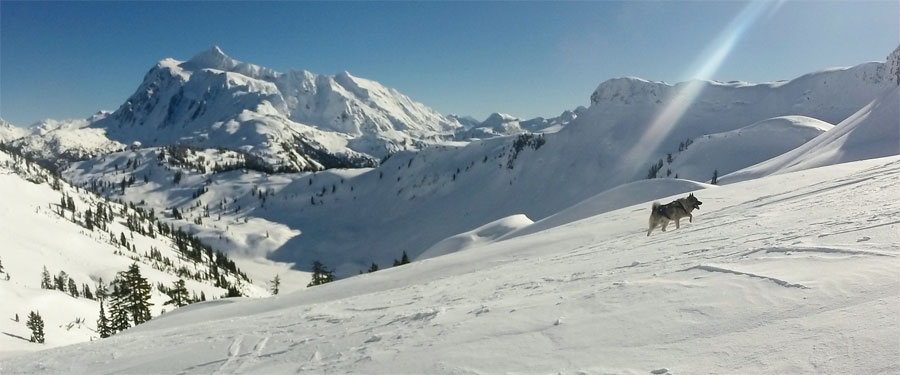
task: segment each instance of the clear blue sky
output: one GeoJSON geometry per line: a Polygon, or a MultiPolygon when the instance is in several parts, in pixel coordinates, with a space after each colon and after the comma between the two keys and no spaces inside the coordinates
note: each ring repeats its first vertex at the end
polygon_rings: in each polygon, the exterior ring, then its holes
{"type": "MultiPolygon", "coordinates": [[[[600,82],[613,77],[630,76],[674,82],[691,78],[690,68],[707,47],[747,4],[739,2],[427,2],[312,3],[276,2],[1,2],[0,7],[0,117],[23,126],[44,118],[83,118],[100,109],[115,110],[137,87],[146,72],[159,60],[168,57],[184,60],[213,45],[219,45],[230,57],[283,71],[294,68],[329,74],[345,71],[383,83],[443,113],[471,114],[480,119],[497,110],[521,117],[550,116],[589,102],[589,95],[600,82]]],[[[853,65],[868,61],[882,61],[900,42],[900,1],[855,1],[833,2],[786,2],[751,25],[712,78],[720,80],[769,81],[788,79],[822,68],[853,65]]]]}

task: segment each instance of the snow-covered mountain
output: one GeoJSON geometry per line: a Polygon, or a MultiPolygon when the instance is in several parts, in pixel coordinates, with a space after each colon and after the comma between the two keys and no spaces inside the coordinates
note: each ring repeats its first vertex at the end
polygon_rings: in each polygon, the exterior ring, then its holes
{"type": "Polygon", "coordinates": [[[800,147],[773,158],[723,177],[723,183],[742,181],[767,175],[807,169],[822,166],[893,155],[900,153],[900,72],[900,46],[887,59],[888,79],[893,83],[881,95],[841,122],[830,131],[824,133],[800,147]]]}
{"type": "Polygon", "coordinates": [[[37,160],[47,167],[55,169],[63,168],[73,161],[82,160],[100,156],[113,152],[125,149],[126,145],[109,139],[104,129],[92,128],[91,123],[105,117],[108,113],[101,112],[85,120],[64,120],[60,121],[48,119],[39,122],[26,129],[26,133],[10,142],[11,146],[29,157],[37,160]]]}
{"type": "Polygon", "coordinates": [[[528,120],[523,120],[511,115],[497,112],[490,115],[482,122],[472,124],[461,129],[455,134],[455,139],[460,140],[483,139],[501,136],[520,134],[524,132],[539,133],[548,133],[557,131],[577,117],[578,113],[587,109],[584,107],[578,107],[575,111],[567,110],[556,117],[546,119],[542,117],[538,117],[528,120]]]}
{"type": "Polygon", "coordinates": [[[706,181],[711,179],[713,173],[721,176],[772,158],[794,149],[833,128],[832,124],[813,118],[802,116],[782,116],[761,121],[735,130],[702,136],[695,139],[682,151],[671,153],[673,161],[660,171],[659,175],[674,176],[691,180],[706,181]]]}
{"type": "Polygon", "coordinates": [[[139,88],[121,107],[105,119],[92,123],[93,127],[104,128],[111,138],[127,143],[139,141],[146,146],[181,144],[205,148],[225,148],[244,151],[258,156],[274,166],[289,170],[309,170],[346,166],[355,167],[375,165],[374,160],[393,152],[420,147],[425,143],[437,141],[461,125],[450,119],[394,90],[373,81],[355,77],[346,72],[331,76],[292,70],[284,73],[229,58],[216,46],[184,62],[165,58],[148,72],[139,88]]]}
{"type": "Polygon", "coordinates": [[[247,296],[268,296],[263,279],[262,288],[253,284],[231,259],[220,253],[201,246],[184,237],[162,230],[153,211],[108,201],[53,177],[52,173],[19,157],[0,151],[0,194],[4,197],[0,217],[0,260],[3,270],[0,274],[0,333],[0,352],[31,351],[99,339],[96,323],[100,309],[98,298],[86,296],[86,289],[94,294],[103,281],[108,288],[118,272],[124,271],[133,263],[137,263],[142,273],[154,287],[151,298],[153,317],[175,307],[163,305],[168,299],[162,288],[171,287],[176,280],[183,279],[190,297],[196,296],[212,300],[225,295],[229,286],[247,296]],[[30,311],[39,312],[45,324],[46,344],[27,342],[31,332],[25,324],[30,311]],[[54,277],[62,274],[75,289],[47,289],[40,287],[44,268],[54,277]]]}
{"type": "Polygon", "coordinates": [[[0,118],[0,142],[9,142],[18,138],[25,136],[28,132],[26,129],[16,126],[0,118]]]}
{"type": "MultiPolygon", "coordinates": [[[[662,135],[657,146],[641,144],[655,118],[669,100],[682,94],[683,84],[673,86],[634,79],[615,79],[599,85],[591,107],[579,110],[573,120],[556,131],[540,135],[522,134],[435,146],[415,152],[396,153],[375,169],[339,170],[270,176],[250,171],[231,182],[238,170],[227,176],[186,169],[180,191],[197,191],[210,179],[211,198],[198,198],[203,204],[223,199],[235,203],[210,209],[227,220],[258,219],[275,224],[272,231],[285,234],[268,240],[254,252],[249,249],[253,234],[213,227],[218,224],[208,221],[194,228],[211,241],[230,240],[215,245],[242,253],[250,252],[307,269],[314,260],[323,261],[344,277],[368,268],[372,262],[386,267],[404,251],[414,258],[441,240],[516,214],[537,222],[619,185],[648,178],[648,167],[663,164],[655,176],[678,163],[685,172],[707,182],[717,168],[721,174],[757,163],[798,146],[829,127],[819,118],[840,123],[891,86],[884,63],[869,63],[850,68],[825,70],[786,82],[766,84],[700,82],[706,87],[681,118],[662,135]],[[735,141],[746,154],[734,158],[735,141]],[[260,202],[259,189],[266,191],[266,203],[260,202]],[[679,155],[678,147],[686,142],[691,144],[679,155]]],[[[146,200],[157,207],[191,207],[199,200],[171,194],[158,185],[140,183],[145,172],[137,172],[138,183],[127,190],[123,198],[132,201],[146,200]]],[[[115,183],[123,177],[110,177],[115,165],[90,161],[73,166],[64,175],[81,185],[97,179],[115,183]]],[[[114,158],[127,159],[133,156],[118,153],[114,158]]]]}
{"type": "Polygon", "coordinates": [[[895,373],[900,371],[900,336],[896,335],[900,305],[900,255],[896,192],[900,187],[900,158],[894,156],[775,176],[694,192],[704,203],[694,219],[677,230],[645,236],[649,201],[528,235],[497,242],[486,240],[467,250],[271,298],[195,304],[108,339],[1,359],[0,370],[5,374],[58,373],[364,373],[457,374],[461,373],[666,374],[721,373],[895,373]]]}

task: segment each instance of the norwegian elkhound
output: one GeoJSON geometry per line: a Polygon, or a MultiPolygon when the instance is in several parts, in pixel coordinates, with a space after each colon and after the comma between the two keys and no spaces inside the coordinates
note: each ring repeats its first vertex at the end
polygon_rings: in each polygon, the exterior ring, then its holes
{"type": "Polygon", "coordinates": [[[691,193],[688,197],[678,199],[668,204],[662,205],[657,202],[652,203],[652,209],[649,221],[649,228],[647,234],[648,237],[654,228],[661,225],[661,230],[665,233],[669,221],[675,221],[676,229],[680,228],[679,220],[684,217],[688,217],[692,223],[692,218],[691,211],[695,209],[699,210],[702,202],[691,193]]]}

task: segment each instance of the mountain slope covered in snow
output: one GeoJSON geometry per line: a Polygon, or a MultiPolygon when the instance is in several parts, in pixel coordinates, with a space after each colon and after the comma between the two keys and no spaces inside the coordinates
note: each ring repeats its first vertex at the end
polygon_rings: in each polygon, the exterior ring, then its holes
{"type": "MultiPolygon", "coordinates": [[[[684,94],[686,84],[670,85],[634,79],[614,79],[599,85],[590,107],[577,111],[577,117],[557,131],[541,135],[522,134],[431,147],[415,152],[397,152],[375,169],[337,170],[269,177],[249,170],[245,176],[256,185],[228,181],[228,176],[184,170],[187,180],[182,189],[199,189],[211,178],[215,199],[236,203],[210,209],[227,220],[258,219],[277,224],[259,254],[306,269],[316,260],[324,261],[342,277],[352,275],[374,263],[385,267],[405,251],[414,258],[444,238],[474,230],[499,219],[521,214],[536,222],[614,187],[648,177],[648,167],[662,164],[663,175],[668,166],[667,153],[676,153],[680,142],[696,140],[687,150],[696,156],[676,156],[674,161],[706,181],[718,167],[724,172],[756,163],[794,147],[828,127],[817,119],[841,122],[890,86],[884,63],[869,63],[850,68],[821,71],[786,82],[763,84],[700,82],[706,87],[681,118],[663,134],[651,129],[655,116],[684,94]],[[745,145],[748,157],[722,168],[719,161],[732,159],[728,141],[743,135],[754,135],[745,145]],[[641,143],[647,134],[662,134],[656,146],[641,143]],[[780,146],[769,141],[776,134],[791,134],[779,139],[780,146]],[[700,140],[708,134],[718,146],[700,140]],[[260,189],[267,192],[265,204],[257,193],[260,189]],[[771,118],[798,115],[782,122],[771,118]]],[[[120,180],[112,164],[90,161],[70,168],[65,175],[81,185],[95,179],[120,180]]],[[[125,200],[141,200],[153,195],[159,208],[196,205],[198,201],[165,196],[164,190],[140,183],[140,173],[137,184],[126,191],[125,200]]],[[[233,240],[220,246],[246,252],[246,240],[252,234],[229,234],[208,221],[196,227],[202,237],[215,241],[222,236],[233,240]]],[[[215,200],[200,198],[204,204],[215,200]]]]}
{"type": "Polygon", "coordinates": [[[165,310],[172,311],[175,307],[163,305],[169,298],[159,286],[170,287],[177,280],[184,279],[189,295],[213,299],[221,298],[230,286],[244,295],[257,297],[269,295],[266,290],[255,285],[224,255],[177,239],[175,235],[160,230],[152,212],[108,201],[59,180],[48,171],[19,157],[0,151],[0,195],[5,198],[0,214],[0,238],[4,239],[0,250],[3,272],[0,276],[0,333],[0,352],[37,350],[91,340],[99,338],[96,325],[101,303],[95,298],[85,297],[85,289],[95,292],[103,281],[108,288],[118,272],[124,271],[133,263],[138,263],[142,273],[154,287],[151,299],[152,313],[155,317],[165,310]],[[30,331],[24,324],[30,310],[42,314],[45,324],[46,344],[28,343],[30,331]],[[78,290],[41,288],[41,275],[45,268],[54,278],[64,272],[78,290]]]}
{"type": "Polygon", "coordinates": [[[591,373],[891,373],[899,371],[900,337],[895,333],[900,312],[898,228],[900,217],[894,192],[900,189],[900,158],[894,156],[780,175],[695,192],[705,205],[679,230],[645,236],[649,201],[540,232],[267,299],[200,304],[160,318],[109,339],[0,360],[2,373],[290,373],[453,373],[548,372],[568,374],[591,373]]]}

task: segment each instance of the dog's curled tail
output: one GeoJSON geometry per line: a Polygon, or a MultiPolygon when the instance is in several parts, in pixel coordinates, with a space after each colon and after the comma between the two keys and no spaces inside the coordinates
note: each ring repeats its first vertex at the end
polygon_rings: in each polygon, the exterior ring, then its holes
{"type": "Polygon", "coordinates": [[[652,205],[652,209],[655,211],[660,205],[661,204],[657,202],[653,202],[652,205]]]}

